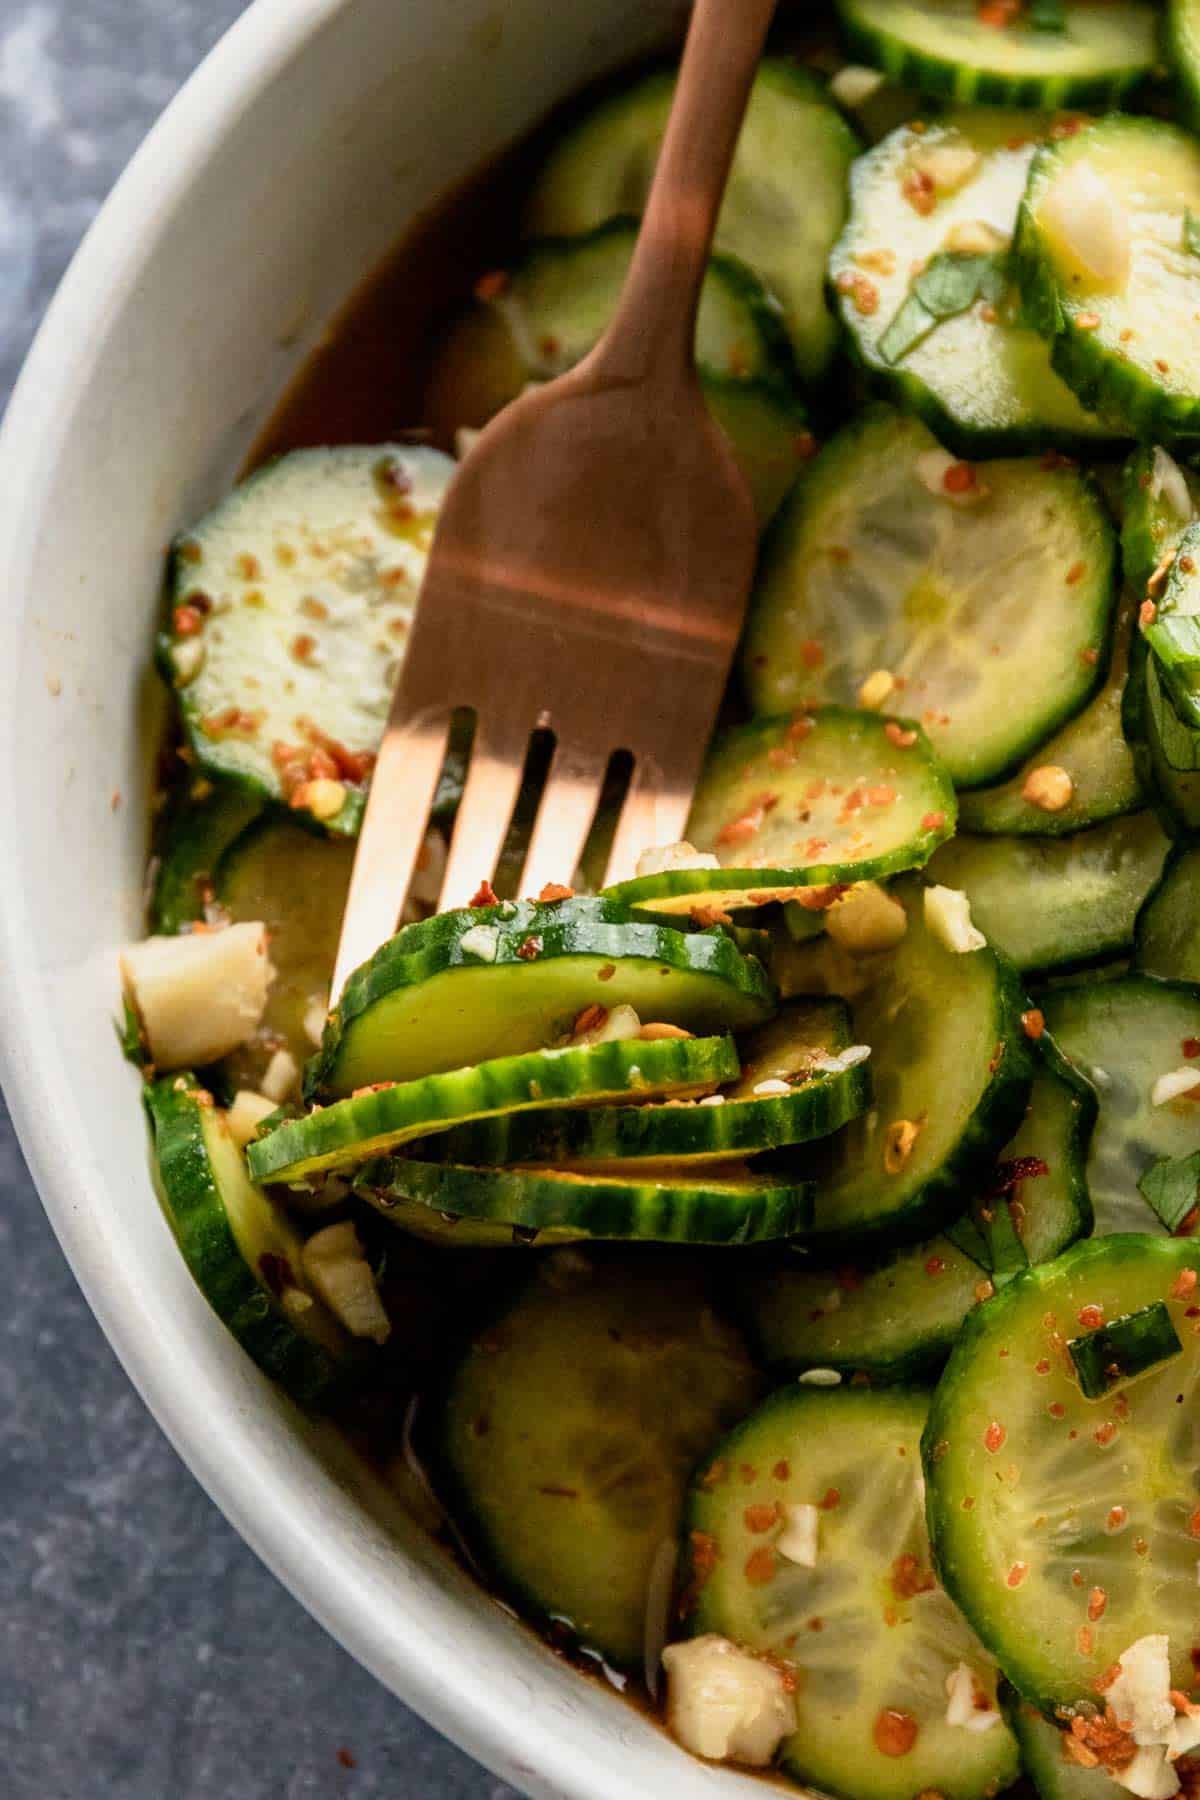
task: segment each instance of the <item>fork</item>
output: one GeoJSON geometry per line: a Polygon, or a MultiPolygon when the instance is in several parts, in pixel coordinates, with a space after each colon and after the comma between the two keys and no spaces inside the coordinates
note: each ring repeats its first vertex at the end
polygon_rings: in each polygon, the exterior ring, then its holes
{"type": "Polygon", "coordinates": [[[572,371],[514,401],[487,426],[455,475],[441,513],[406,654],[377,760],[351,880],[332,992],[395,931],[417,861],[455,710],[471,709],[477,724],[437,908],[462,907],[493,874],[512,819],[531,733],[549,729],[555,746],[517,890],[536,895],[548,884],[570,884],[592,825],[610,756],[620,750],[632,758],[632,771],[612,841],[605,881],[631,874],[641,849],[681,839],[742,623],[758,546],[751,492],[705,402],[693,359],[699,297],[722,198],[776,0],[696,0],[668,125],[634,254],[614,319],[598,346],[572,371]]]}

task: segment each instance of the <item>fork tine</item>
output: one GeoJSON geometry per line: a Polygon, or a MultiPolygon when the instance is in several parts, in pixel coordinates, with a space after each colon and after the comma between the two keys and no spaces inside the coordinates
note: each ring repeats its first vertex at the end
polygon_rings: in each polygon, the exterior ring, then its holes
{"type": "Polygon", "coordinates": [[[543,794],[518,891],[534,898],[549,883],[571,885],[595,816],[608,758],[604,752],[589,753],[561,746],[555,756],[543,794]]]}
{"type": "Polygon", "coordinates": [[[681,766],[677,753],[671,762],[672,786],[665,788],[655,760],[639,753],[614,836],[604,877],[605,885],[633,877],[640,853],[648,847],[674,843],[682,839],[691,807],[691,799],[702,758],[696,755],[693,767],[681,766]]]}
{"type": "Polygon", "coordinates": [[[437,910],[444,911],[467,906],[483,880],[493,879],[520,790],[531,725],[518,712],[507,712],[501,720],[480,715],[466,781],[457,814],[437,910]]]}

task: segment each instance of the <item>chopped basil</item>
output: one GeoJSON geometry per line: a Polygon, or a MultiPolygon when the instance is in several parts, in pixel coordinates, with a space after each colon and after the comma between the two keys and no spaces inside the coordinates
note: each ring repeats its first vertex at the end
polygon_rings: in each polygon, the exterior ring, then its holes
{"type": "Polygon", "coordinates": [[[991,1274],[991,1263],[987,1242],[976,1224],[968,1216],[963,1216],[944,1231],[943,1236],[985,1272],[991,1274]]]}
{"type": "Polygon", "coordinates": [[[936,327],[940,321],[911,293],[905,300],[880,338],[878,347],[880,354],[889,365],[895,365],[921,343],[936,327]]]}
{"type": "Polygon", "coordinates": [[[983,1234],[991,1261],[992,1280],[997,1288],[1004,1285],[1029,1265],[1028,1253],[1017,1229],[1010,1203],[1003,1198],[988,1203],[983,1223],[983,1234]]]}
{"type": "Polygon", "coordinates": [[[1167,1231],[1173,1233],[1200,1201],[1200,1150],[1186,1157],[1159,1160],[1146,1171],[1138,1184],[1141,1192],[1167,1231]]]}
{"type": "Polygon", "coordinates": [[[1084,1336],[1068,1340],[1067,1348],[1075,1365],[1083,1395],[1090,1399],[1102,1397],[1116,1386],[1148,1371],[1181,1352],[1182,1346],[1164,1302],[1157,1302],[1105,1324],[1084,1336]]]}
{"type": "Polygon", "coordinates": [[[1184,214],[1183,242],[1186,252],[1200,257],[1200,220],[1189,209],[1184,214]]]}
{"type": "Polygon", "coordinates": [[[941,252],[931,258],[922,271],[914,279],[910,292],[879,340],[879,353],[889,365],[894,365],[926,339],[941,321],[962,314],[980,299],[994,304],[1003,299],[1006,288],[1006,258],[1001,252],[973,253],[941,252]]]}
{"type": "Polygon", "coordinates": [[[1031,29],[1042,32],[1065,33],[1068,25],[1065,0],[1029,0],[1027,21],[1031,29]]]}

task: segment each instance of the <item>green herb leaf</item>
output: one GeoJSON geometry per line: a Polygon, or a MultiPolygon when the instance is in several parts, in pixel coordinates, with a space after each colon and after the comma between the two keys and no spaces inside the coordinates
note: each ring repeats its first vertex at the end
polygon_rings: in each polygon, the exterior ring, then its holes
{"type": "Polygon", "coordinates": [[[932,333],[939,321],[914,295],[909,294],[879,340],[879,353],[890,366],[900,361],[932,333]]]}
{"type": "Polygon", "coordinates": [[[123,1055],[132,1064],[140,1069],[145,1067],[150,1059],[143,1039],[140,1021],[132,1002],[125,997],[121,1022],[114,1022],[119,1044],[123,1055]]]}
{"type": "Polygon", "coordinates": [[[914,278],[910,292],[879,340],[879,353],[889,365],[894,365],[929,336],[939,322],[962,314],[980,299],[995,304],[1004,298],[1007,287],[1007,260],[1003,253],[977,253],[940,252],[929,260],[924,269],[914,278]]]}
{"type": "Polygon", "coordinates": [[[1189,254],[1200,256],[1200,220],[1189,209],[1184,214],[1183,247],[1189,254]]]}
{"type": "Polygon", "coordinates": [[[1139,1182],[1139,1189],[1167,1231],[1174,1233],[1186,1217],[1200,1202],[1200,1150],[1186,1157],[1175,1159],[1161,1159],[1148,1169],[1139,1182]]]}
{"type": "Polygon", "coordinates": [[[1083,1336],[1069,1340],[1067,1346],[1078,1375],[1082,1392],[1089,1399],[1100,1398],[1117,1386],[1158,1366],[1181,1352],[1182,1345],[1164,1303],[1158,1300],[1147,1307],[1120,1317],[1083,1336]]]}
{"type": "Polygon", "coordinates": [[[991,1271],[994,1284],[997,1288],[1005,1285],[1016,1275],[1029,1266],[1028,1253],[1016,1227],[1010,1204],[1005,1198],[988,1202],[987,1211],[991,1216],[983,1221],[982,1229],[991,1261],[991,1271]]]}
{"type": "Polygon", "coordinates": [[[1034,30],[1042,32],[1065,34],[1068,24],[1065,0],[1030,0],[1027,18],[1028,25],[1034,30]]]}
{"type": "Polygon", "coordinates": [[[989,1247],[982,1232],[972,1219],[964,1215],[945,1230],[943,1236],[986,1273],[991,1274],[992,1268],[989,1247]]]}

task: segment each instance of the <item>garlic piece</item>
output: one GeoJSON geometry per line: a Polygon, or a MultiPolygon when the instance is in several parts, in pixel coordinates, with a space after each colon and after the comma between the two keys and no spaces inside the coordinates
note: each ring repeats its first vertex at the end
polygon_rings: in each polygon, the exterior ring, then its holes
{"type": "Polygon", "coordinates": [[[940,196],[956,193],[973,177],[982,165],[982,153],[974,147],[950,133],[931,143],[918,142],[918,146],[909,156],[909,166],[916,174],[932,183],[934,191],[940,196]]]}
{"type": "Polygon", "coordinates": [[[119,958],[124,991],[137,1012],[154,1065],[164,1071],[215,1062],[243,1044],[261,1024],[273,971],[267,955],[267,927],[260,921],[173,936],[153,937],[125,949],[119,958]]]}
{"type": "Polygon", "coordinates": [[[277,1109],[276,1103],[264,1094],[247,1089],[241,1089],[236,1094],[226,1116],[230,1134],[241,1150],[256,1137],[259,1125],[277,1109]]]}
{"type": "Polygon", "coordinates": [[[892,949],[905,937],[908,921],[904,907],[876,882],[857,883],[825,913],[827,935],[841,948],[854,955],[866,955],[892,949]]]}
{"type": "Polygon", "coordinates": [[[323,1228],[307,1241],[302,1250],[302,1267],[308,1282],[352,1336],[370,1338],[380,1345],[390,1336],[391,1326],[380,1297],[374,1274],[365,1257],[353,1223],[346,1221],[323,1228]]]}
{"type": "Polygon", "coordinates": [[[497,927],[479,924],[469,928],[459,940],[460,949],[468,955],[483,963],[495,963],[498,952],[500,934],[497,927]]]}
{"type": "Polygon", "coordinates": [[[970,902],[965,892],[942,886],[933,886],[924,891],[924,917],[926,926],[932,935],[945,949],[958,954],[970,953],[985,948],[987,941],[985,937],[972,922],[970,902]]]}
{"type": "Polygon", "coordinates": [[[1164,1106],[1186,1095],[1200,1098],[1200,1069],[1195,1065],[1181,1067],[1158,1078],[1151,1091],[1151,1102],[1154,1107],[1164,1106]]]}
{"type": "Polygon", "coordinates": [[[1150,1634],[1136,1641],[1118,1659],[1120,1673],[1107,1688],[1106,1697],[1117,1719],[1130,1730],[1138,1745],[1163,1744],[1175,1721],[1175,1709],[1170,1697],[1169,1641],[1166,1634],[1150,1634]]]}
{"type": "Polygon", "coordinates": [[[696,869],[715,870],[721,867],[718,858],[714,854],[698,852],[689,842],[681,841],[670,845],[653,847],[645,851],[639,856],[636,868],[637,878],[643,878],[676,871],[696,869]]]}
{"type": "Polygon", "coordinates": [[[278,1107],[299,1090],[300,1068],[294,1056],[287,1049],[279,1049],[272,1055],[261,1081],[261,1092],[278,1107]]]}
{"type": "Polygon", "coordinates": [[[778,1554],[795,1565],[811,1569],[816,1567],[818,1558],[820,1513],[815,1505],[804,1503],[785,1506],[785,1527],[775,1540],[774,1547],[778,1554]]]}
{"type": "Polygon", "coordinates": [[[952,226],[945,239],[944,249],[952,253],[967,255],[986,255],[1003,253],[1010,247],[1010,238],[983,220],[961,220],[952,226]]]}
{"type": "Polygon", "coordinates": [[[862,65],[848,64],[834,74],[829,83],[829,93],[839,105],[851,111],[857,110],[871,99],[885,83],[886,78],[880,71],[862,65]]]}
{"type": "Polygon", "coordinates": [[[1131,241],[1128,217],[1108,184],[1087,161],[1075,161],[1055,180],[1041,201],[1038,211],[1038,223],[1065,272],[1090,286],[1115,291],[1123,289],[1130,275],[1131,241]]]}
{"type": "Polygon", "coordinates": [[[712,1634],[667,1647],[662,1656],[668,1679],[667,1727],[686,1750],[706,1760],[735,1762],[762,1768],[771,1762],[783,1738],[795,1729],[795,1709],[780,1671],[755,1658],[724,1637],[712,1634]]]}

